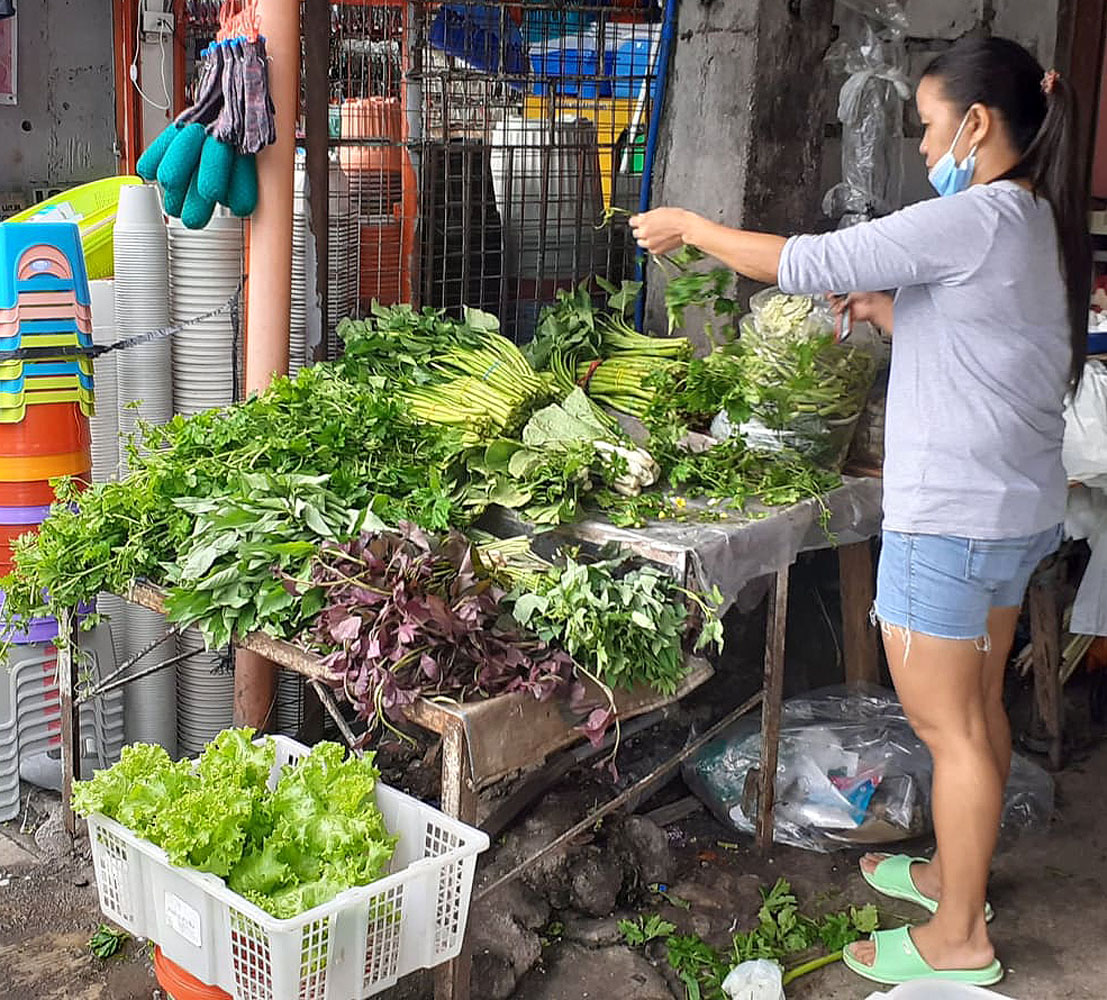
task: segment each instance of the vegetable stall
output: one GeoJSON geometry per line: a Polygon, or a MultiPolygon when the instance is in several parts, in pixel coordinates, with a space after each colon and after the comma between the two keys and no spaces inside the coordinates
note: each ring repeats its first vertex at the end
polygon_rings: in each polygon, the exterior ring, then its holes
{"type": "MultiPolygon", "coordinates": [[[[727,325],[706,358],[695,358],[687,340],[637,335],[624,320],[639,290],[628,282],[597,306],[593,288],[564,292],[524,351],[500,334],[495,316],[468,309],[462,319],[400,305],[339,327],[347,348],[341,361],[313,366],[238,404],[148,429],[131,445],[129,477],[83,490],[62,484],[54,510],[38,535],[16,543],[15,573],[5,581],[9,611],[30,618],[49,612],[76,629],[70,610],[108,591],[167,614],[176,629],[196,626],[212,649],[231,643],[305,676],[353,747],[405,719],[442,736],[442,803],[447,814],[472,823],[478,790],[586,736],[598,745],[636,715],[649,714],[701,685],[712,673],[701,653],[721,644],[720,616],[736,599],[770,595],[763,692],[739,705],[722,723],[761,704],[765,767],[759,793],[758,843],[771,844],[775,738],[779,728],[789,568],[801,551],[840,545],[848,675],[861,680],[875,677],[875,646],[864,626],[872,596],[868,540],[879,529],[879,482],[841,478],[842,426],[851,427],[866,398],[873,363],[863,350],[839,343],[819,304],[769,291],[735,338],[727,325]]],[[[66,800],[74,777],[74,719],[80,703],[130,679],[119,674],[82,688],[72,642],[61,654],[66,800]]],[[[706,305],[726,317],[730,292],[722,276],[685,270],[668,285],[674,328],[689,305],[706,305]]],[[[442,974],[447,995],[467,979],[457,965],[442,974]]]]}

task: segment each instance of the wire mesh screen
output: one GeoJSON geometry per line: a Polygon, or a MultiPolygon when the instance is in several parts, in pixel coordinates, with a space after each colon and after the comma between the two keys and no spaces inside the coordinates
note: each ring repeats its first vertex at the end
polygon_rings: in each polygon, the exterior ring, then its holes
{"type": "Polygon", "coordinates": [[[328,354],[336,350],[332,327],[341,316],[366,313],[373,303],[407,302],[459,312],[468,304],[498,314],[503,330],[520,343],[532,337],[539,312],[558,292],[596,275],[615,282],[634,276],[635,254],[625,217],[638,207],[660,43],[659,13],[649,0],[623,0],[620,6],[592,2],[577,4],[407,4],[398,6],[353,2],[331,5],[330,111],[327,123],[307,122],[308,129],[328,127],[332,152],[329,207],[328,354]]]}

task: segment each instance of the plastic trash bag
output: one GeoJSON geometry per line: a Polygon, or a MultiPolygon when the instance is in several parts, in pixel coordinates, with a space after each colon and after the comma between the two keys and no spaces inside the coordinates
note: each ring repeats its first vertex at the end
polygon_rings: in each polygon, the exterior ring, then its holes
{"type": "Polygon", "coordinates": [[[1074,634],[1100,636],[1107,636],[1107,491],[1075,485],[1069,492],[1066,513],[1065,534],[1074,539],[1086,539],[1091,550],[1091,559],[1086,567],[1074,601],[1069,629],[1074,634]]]}
{"type": "Polygon", "coordinates": [[[898,3],[876,3],[856,0],[848,5],[863,16],[846,18],[841,39],[829,49],[826,60],[834,72],[849,74],[839,94],[838,118],[842,124],[842,180],[824,196],[823,211],[829,217],[838,219],[841,228],[884,215],[901,208],[903,179],[903,106],[913,92],[907,76],[907,55],[905,43],[906,19],[898,3]]]}
{"type": "Polygon", "coordinates": [[[1107,365],[1100,361],[1090,361],[1086,364],[1080,388],[1075,398],[1068,402],[1065,412],[1065,429],[1062,458],[1069,479],[1107,490],[1107,365]]]}
{"type": "Polygon", "coordinates": [[[928,979],[914,981],[897,986],[887,993],[877,992],[870,995],[866,1000],[1012,1000],[1010,998],[982,988],[957,982],[928,979]]]}
{"type": "MultiPolygon", "coordinates": [[[[875,687],[853,691],[837,687],[784,703],[776,784],[775,837],[778,842],[818,852],[897,842],[924,834],[930,830],[930,783],[932,764],[929,752],[911,729],[894,694],[875,687]]],[[[755,832],[760,738],[757,720],[746,718],[684,765],[685,783],[721,821],[748,835],[755,832]]],[[[1003,822],[1007,831],[1045,826],[1053,812],[1053,780],[1043,769],[1016,754],[1007,790],[1003,822]]]]}
{"type": "Polygon", "coordinates": [[[785,1000],[781,968],[776,962],[762,959],[742,963],[730,971],[721,986],[729,1000],[785,1000]]]}

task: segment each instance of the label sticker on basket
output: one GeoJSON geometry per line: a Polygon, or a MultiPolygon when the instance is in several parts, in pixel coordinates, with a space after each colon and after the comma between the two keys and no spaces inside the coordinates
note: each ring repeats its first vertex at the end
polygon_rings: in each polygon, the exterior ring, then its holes
{"type": "Polygon", "coordinates": [[[198,948],[202,946],[201,923],[200,913],[171,892],[165,892],[165,916],[168,926],[188,942],[198,948]]]}

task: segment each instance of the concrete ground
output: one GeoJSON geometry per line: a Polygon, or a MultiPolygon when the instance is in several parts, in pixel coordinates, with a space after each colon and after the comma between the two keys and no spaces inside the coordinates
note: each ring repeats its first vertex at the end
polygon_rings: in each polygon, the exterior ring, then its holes
{"type": "MultiPolygon", "coordinates": [[[[991,898],[999,914],[993,926],[998,952],[1008,971],[1001,992],[1017,1000],[1103,1000],[1107,995],[1107,827],[1105,785],[1107,743],[1103,742],[1076,758],[1058,778],[1057,817],[1051,830],[1004,844],[995,862],[991,898]]],[[[57,823],[55,804],[38,798],[37,837],[20,832],[18,823],[0,826],[0,996],[5,1000],[148,1000],[158,996],[146,947],[132,941],[121,956],[103,962],[88,955],[87,942],[100,921],[93,879],[87,856],[70,857],[57,823]]],[[[765,863],[744,849],[721,848],[718,841],[734,841],[734,835],[702,813],[669,829],[679,867],[670,891],[692,903],[688,912],[662,904],[644,907],[721,944],[732,926],[754,922],[757,886],[783,875],[792,881],[801,900],[822,901],[836,909],[848,903],[885,902],[870,892],[855,871],[855,854],[819,855],[781,848],[765,863]]],[[[623,1000],[668,1000],[675,994],[645,958],[621,946],[610,932],[614,922],[577,921],[554,914],[565,926],[562,936],[545,946],[539,965],[521,980],[513,996],[519,1000],[581,1000],[615,996],[623,1000]]],[[[873,991],[839,965],[816,973],[789,988],[789,1000],[863,1000],[873,991]]],[[[887,920],[918,918],[910,906],[891,903],[885,910],[887,920]]],[[[392,995],[410,1000],[430,994],[411,983],[392,995]]],[[[478,981],[473,1000],[483,997],[478,981]]]]}

